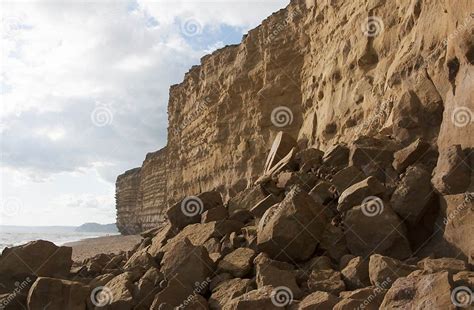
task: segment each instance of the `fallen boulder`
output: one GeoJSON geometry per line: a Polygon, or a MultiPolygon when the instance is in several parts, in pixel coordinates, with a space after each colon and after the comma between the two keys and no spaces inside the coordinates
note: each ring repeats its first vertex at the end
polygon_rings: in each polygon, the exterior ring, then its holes
{"type": "Polygon", "coordinates": [[[398,278],[407,276],[418,268],[415,266],[409,265],[402,262],[396,259],[385,256],[375,254],[370,257],[369,264],[369,272],[370,282],[374,285],[378,286],[382,283],[387,282],[391,284],[398,278]]]}
{"type": "Polygon", "coordinates": [[[337,208],[339,212],[343,212],[348,210],[354,206],[359,205],[364,202],[364,200],[370,197],[379,195],[385,192],[385,187],[374,177],[370,176],[364,180],[353,185],[347,188],[340,196],[338,202],[339,204],[337,208]]]}
{"type": "Polygon", "coordinates": [[[432,182],[434,187],[442,194],[447,195],[457,194],[465,192],[471,183],[471,170],[469,162],[460,145],[453,145],[444,150],[440,151],[437,164],[433,174],[432,182]]]}

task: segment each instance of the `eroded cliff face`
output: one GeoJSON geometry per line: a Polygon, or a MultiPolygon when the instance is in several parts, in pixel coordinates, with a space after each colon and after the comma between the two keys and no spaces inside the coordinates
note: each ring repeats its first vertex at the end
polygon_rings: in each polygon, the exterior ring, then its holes
{"type": "MultiPolygon", "coordinates": [[[[159,222],[166,207],[186,196],[213,189],[219,189],[226,198],[233,196],[253,182],[262,173],[266,154],[276,133],[282,130],[296,138],[301,146],[314,146],[324,151],[336,143],[345,142],[349,144],[361,135],[389,138],[402,147],[420,137],[437,146],[440,153],[452,145],[459,143],[471,159],[474,145],[474,129],[471,116],[474,110],[474,35],[474,2],[469,0],[353,1],[332,0],[328,1],[298,0],[263,21],[262,25],[250,31],[239,45],[229,46],[202,58],[201,65],[191,68],[181,83],[170,88],[168,143],[166,150],[148,156],[141,169],[119,176],[117,182],[117,222],[122,232],[135,233],[159,222]]],[[[472,220],[471,208],[463,208],[462,221],[472,220]]],[[[457,207],[441,196],[445,212],[457,207]]],[[[471,176],[470,190],[474,190],[471,176]]]]}

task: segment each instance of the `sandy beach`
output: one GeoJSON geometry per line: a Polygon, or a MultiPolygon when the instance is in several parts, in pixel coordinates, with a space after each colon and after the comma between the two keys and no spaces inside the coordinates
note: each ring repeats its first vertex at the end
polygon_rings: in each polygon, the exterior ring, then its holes
{"type": "Polygon", "coordinates": [[[127,251],[132,249],[137,243],[141,241],[141,236],[137,235],[124,236],[120,235],[114,235],[112,236],[107,236],[95,238],[90,238],[82,240],[76,242],[72,242],[64,244],[65,246],[69,246],[73,248],[72,256],[73,260],[79,262],[87,258],[89,258],[101,253],[118,253],[121,251],[127,251]]]}

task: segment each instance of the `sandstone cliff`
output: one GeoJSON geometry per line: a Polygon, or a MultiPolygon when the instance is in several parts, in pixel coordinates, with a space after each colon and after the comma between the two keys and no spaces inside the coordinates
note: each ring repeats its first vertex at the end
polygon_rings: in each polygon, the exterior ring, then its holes
{"type": "MultiPolygon", "coordinates": [[[[336,143],[353,141],[359,136],[387,137],[404,147],[420,136],[438,147],[440,153],[455,144],[460,144],[469,156],[474,145],[474,128],[471,122],[474,109],[473,73],[474,53],[474,2],[469,0],[345,1],[294,0],[285,8],[273,14],[245,36],[241,44],[227,47],[202,58],[201,65],[193,67],[185,76],[182,83],[171,87],[168,109],[169,119],[168,144],[165,149],[147,156],[141,169],[125,173],[117,178],[117,223],[122,232],[135,233],[159,223],[166,207],[186,196],[217,188],[227,199],[245,188],[262,173],[265,156],[276,133],[281,129],[295,138],[301,146],[314,146],[324,151],[336,143]]],[[[440,196],[444,213],[457,208],[453,195],[440,196]]],[[[456,221],[451,228],[455,241],[463,233],[456,221]]],[[[467,214],[459,220],[470,222],[472,215],[467,214]]],[[[474,182],[471,174],[470,191],[474,182]]]]}

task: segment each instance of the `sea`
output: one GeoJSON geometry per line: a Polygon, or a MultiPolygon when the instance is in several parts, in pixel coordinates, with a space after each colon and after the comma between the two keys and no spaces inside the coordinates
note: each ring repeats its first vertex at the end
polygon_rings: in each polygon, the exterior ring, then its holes
{"type": "Polygon", "coordinates": [[[4,226],[0,225],[0,254],[4,248],[20,245],[35,240],[45,240],[50,241],[59,246],[66,243],[78,241],[89,238],[115,235],[119,233],[101,232],[76,232],[77,227],[61,226],[40,226],[36,227],[26,226],[4,226]]]}

